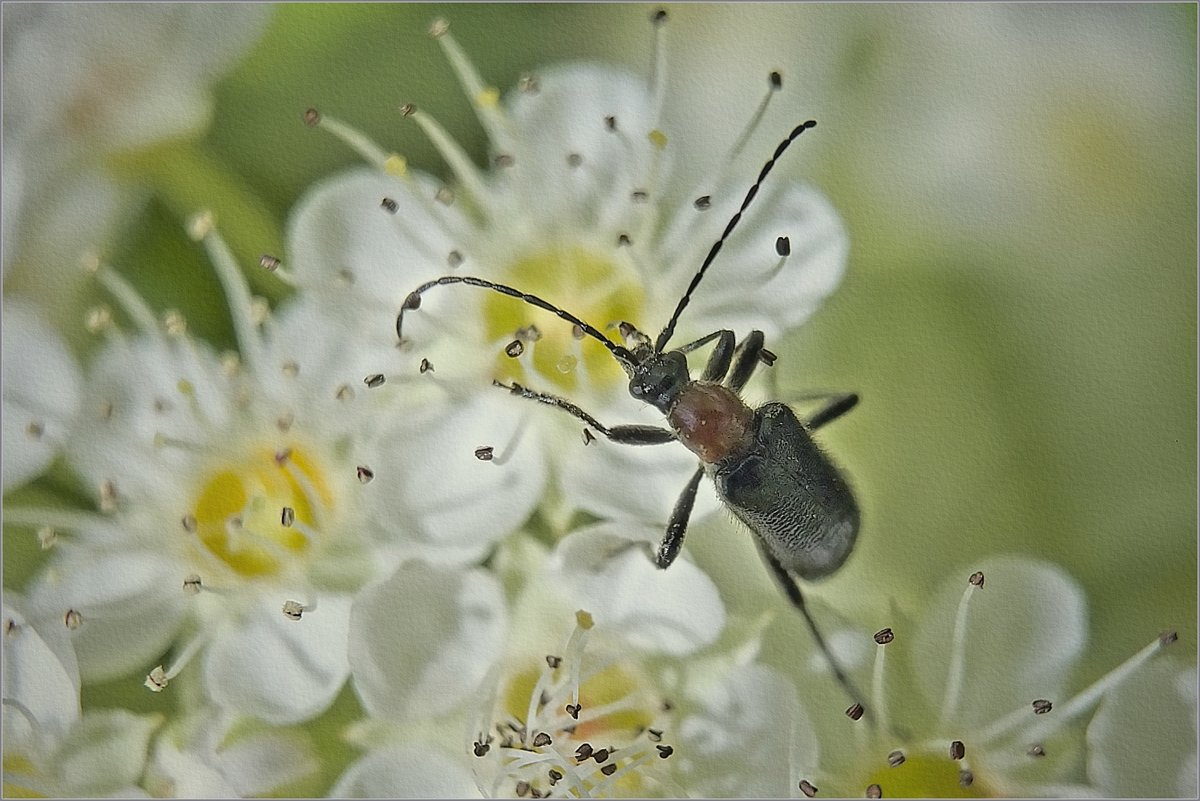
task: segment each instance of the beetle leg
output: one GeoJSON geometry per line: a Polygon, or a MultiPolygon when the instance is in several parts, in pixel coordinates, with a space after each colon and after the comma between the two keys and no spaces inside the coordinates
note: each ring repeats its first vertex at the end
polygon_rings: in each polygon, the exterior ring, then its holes
{"type": "Polygon", "coordinates": [[[761,538],[755,537],[760,554],[791,603],[802,615],[817,645],[828,662],[837,681],[856,704],[862,705],[863,696],[854,685],[834,656],[807,606],[802,592],[796,580],[782,565],[761,538]]]}
{"type": "Polygon", "coordinates": [[[736,392],[740,392],[745,386],[760,363],[769,364],[773,363],[775,356],[763,348],[764,336],[761,331],[753,330],[737,347],[733,355],[734,358],[732,368],[727,378],[726,385],[736,392]]]}
{"type": "Polygon", "coordinates": [[[585,422],[610,440],[623,444],[637,445],[660,444],[676,440],[674,433],[668,429],[649,425],[622,425],[607,427],[572,402],[558,396],[531,390],[517,383],[507,384],[494,380],[492,385],[506,390],[515,395],[559,408],[585,422]]]}
{"type": "Polygon", "coordinates": [[[829,401],[814,414],[805,421],[805,426],[811,430],[815,430],[847,413],[855,407],[860,399],[857,393],[842,393],[828,396],[829,401]]]}
{"type": "Polygon", "coordinates": [[[663,539],[654,555],[655,566],[664,570],[673,563],[680,552],[694,503],[699,483],[704,474],[704,468],[702,464],[695,472],[683,490],[674,507],[663,539]]]}
{"type": "Polygon", "coordinates": [[[701,347],[714,339],[718,341],[707,362],[700,380],[717,382],[721,381],[727,373],[733,356],[735,341],[735,334],[729,330],[723,329],[711,333],[695,341],[678,348],[679,352],[688,353],[701,347]]]}

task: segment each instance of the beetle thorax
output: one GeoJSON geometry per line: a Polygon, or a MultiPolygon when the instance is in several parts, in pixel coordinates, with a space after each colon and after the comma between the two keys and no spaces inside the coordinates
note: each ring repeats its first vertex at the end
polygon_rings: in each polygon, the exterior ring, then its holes
{"type": "Polygon", "coordinates": [[[731,457],[737,457],[747,452],[754,444],[753,411],[731,390],[719,384],[695,381],[690,383],[679,392],[677,399],[668,414],[668,421],[680,441],[707,464],[714,464],[731,457]]]}

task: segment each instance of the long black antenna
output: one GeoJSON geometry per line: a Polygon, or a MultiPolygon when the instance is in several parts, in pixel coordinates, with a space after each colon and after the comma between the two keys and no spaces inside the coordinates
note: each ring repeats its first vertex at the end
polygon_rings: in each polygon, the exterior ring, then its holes
{"type": "Polygon", "coordinates": [[[796,138],[805,131],[816,126],[816,120],[809,120],[796,127],[777,147],[771,158],[765,163],[756,180],[749,190],[739,209],[730,220],[719,238],[713,245],[677,306],[672,316],[655,342],[655,352],[662,352],[673,334],[678,318],[689,303],[692,294],[727,239],[756,195],[762,183],[777,161],[796,138]]]}
{"type": "Polygon", "coordinates": [[[396,334],[403,342],[402,325],[405,311],[419,309],[422,294],[435,286],[461,283],[495,291],[518,299],[528,304],[548,311],[573,324],[585,333],[602,343],[628,373],[636,362],[628,348],[615,344],[594,327],[585,321],[537,296],[523,292],[512,287],[471,276],[444,276],[425,283],[409,294],[403,303],[396,319],[396,334]]]}

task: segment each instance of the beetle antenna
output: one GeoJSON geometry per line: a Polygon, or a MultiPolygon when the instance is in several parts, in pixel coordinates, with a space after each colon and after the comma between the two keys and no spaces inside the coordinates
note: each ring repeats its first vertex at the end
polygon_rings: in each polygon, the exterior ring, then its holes
{"type": "Polygon", "coordinates": [[[425,283],[409,294],[402,304],[396,320],[396,334],[403,342],[402,325],[405,312],[419,308],[421,303],[421,295],[433,287],[460,283],[487,289],[519,299],[523,302],[550,312],[576,326],[584,333],[601,342],[628,373],[636,362],[628,348],[615,344],[589,323],[537,296],[521,291],[509,286],[470,276],[444,276],[425,283]]]}
{"type": "Polygon", "coordinates": [[[737,212],[732,216],[718,240],[714,243],[677,306],[669,321],[655,342],[655,352],[662,352],[673,334],[678,318],[689,303],[691,295],[702,279],[705,273],[740,220],[742,216],[758,192],[761,185],[778,160],[794,140],[807,130],[816,126],[816,120],[809,120],[796,127],[777,147],[773,155],[764,165],[737,212]]]}

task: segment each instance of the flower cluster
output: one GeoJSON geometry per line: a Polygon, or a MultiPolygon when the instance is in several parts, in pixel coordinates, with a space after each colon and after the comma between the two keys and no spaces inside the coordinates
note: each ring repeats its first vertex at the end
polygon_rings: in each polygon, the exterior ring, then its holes
{"type": "MultiPolygon", "coordinates": [[[[489,138],[488,166],[482,169],[431,115],[409,104],[400,110],[450,165],[451,182],[422,173],[324,110],[308,109],[303,121],[334,135],[368,162],[312,187],[292,212],[285,253],[259,262],[290,289],[279,304],[255,296],[214,215],[200,208],[184,224],[223,289],[236,347],[225,352],[192,333],[187,309],[159,309],[114,266],[95,254],[84,259],[89,347],[79,360],[29,301],[4,300],[4,488],[6,536],[34,536],[47,558],[22,592],[4,591],[4,791],[50,795],[240,796],[325,791],[337,797],[776,796],[862,790],[943,794],[953,788],[1002,793],[1125,789],[1107,759],[1126,742],[1122,691],[1167,636],[1081,694],[1062,702],[1065,672],[1084,646],[1082,599],[1069,578],[1041,564],[987,564],[988,590],[1006,598],[978,621],[974,576],[948,631],[940,595],[916,628],[912,688],[924,698],[941,682],[940,713],[896,705],[881,632],[866,717],[825,722],[789,667],[773,664],[762,646],[768,620],[734,617],[711,578],[684,554],[665,572],[648,559],[697,463],[683,447],[631,449],[602,436],[616,425],[659,424],[654,410],[630,402],[613,346],[645,337],[631,323],[668,321],[709,253],[721,256],[678,320],[679,341],[695,342],[713,330],[761,330],[770,342],[803,324],[842,280],[849,244],[841,219],[818,191],[781,177],[753,188],[726,167],[756,134],[757,122],[730,134],[729,157],[704,171],[681,163],[661,111],[667,86],[659,12],[656,74],[649,80],[612,67],[571,64],[524,76],[507,96],[485,83],[441,19],[431,26],[489,138]],[[91,708],[83,688],[136,675],[154,712],[91,708]],[[58,468],[79,486],[74,506],[19,491],[58,468]],[[503,392],[521,384],[570,415],[503,392]],[[1027,695],[1032,719],[996,715],[1027,695]],[[447,276],[415,310],[412,290],[447,276]],[[1063,728],[1104,701],[1087,730],[1063,728]],[[993,632],[982,654],[968,632],[993,632]],[[989,679],[970,670],[982,660],[996,669],[989,679]],[[337,749],[316,742],[333,725],[337,749]],[[399,341],[397,312],[411,310],[399,341]]],[[[1173,751],[1157,764],[1185,790],[1190,763],[1173,751]]],[[[710,494],[699,497],[694,520],[718,508],[710,494]]],[[[836,656],[859,675],[854,646],[836,656]]],[[[772,73],[765,103],[782,85],[772,73]]],[[[1185,739],[1187,720],[1168,722],[1185,739]]]]}

